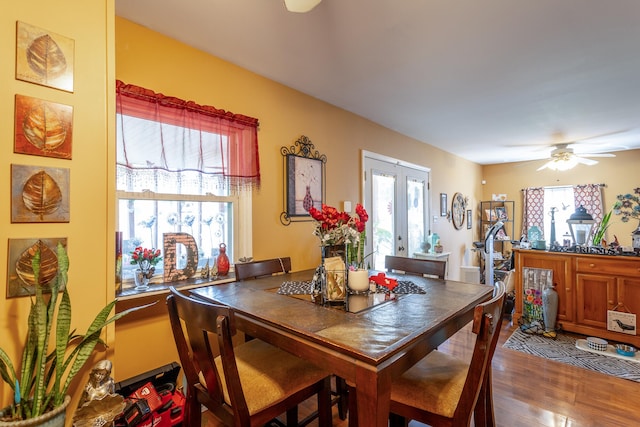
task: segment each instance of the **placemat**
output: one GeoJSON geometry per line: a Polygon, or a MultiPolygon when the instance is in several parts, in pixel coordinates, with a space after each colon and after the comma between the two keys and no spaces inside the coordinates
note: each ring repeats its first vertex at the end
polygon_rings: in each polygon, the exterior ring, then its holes
{"type": "MultiPolygon", "coordinates": [[[[311,294],[311,281],[284,281],[276,293],[286,295],[292,295],[311,294]]],[[[393,293],[398,294],[423,294],[427,292],[424,289],[412,282],[407,280],[398,280],[398,286],[394,288],[393,293]]],[[[381,293],[388,292],[387,288],[377,285],[377,292],[381,293]]]]}
{"type": "Polygon", "coordinates": [[[276,293],[286,295],[292,295],[311,294],[311,281],[284,281],[276,293]]]}
{"type": "MultiPolygon", "coordinates": [[[[392,293],[399,294],[425,294],[426,292],[425,290],[411,281],[405,280],[398,280],[398,285],[393,289],[392,293]]],[[[388,289],[380,285],[376,285],[379,292],[388,292],[388,289]]]]}

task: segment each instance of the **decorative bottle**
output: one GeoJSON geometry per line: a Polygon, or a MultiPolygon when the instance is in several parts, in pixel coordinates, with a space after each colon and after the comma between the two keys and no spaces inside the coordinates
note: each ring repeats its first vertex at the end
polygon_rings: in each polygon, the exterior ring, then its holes
{"type": "Polygon", "coordinates": [[[556,337],[555,326],[558,309],[558,295],[552,285],[547,285],[542,293],[543,318],[545,327],[544,336],[552,337],[556,337]]]}
{"type": "Polygon", "coordinates": [[[230,266],[229,258],[226,254],[226,243],[220,243],[219,248],[219,254],[217,260],[217,274],[221,276],[225,276],[228,274],[230,266]]]}

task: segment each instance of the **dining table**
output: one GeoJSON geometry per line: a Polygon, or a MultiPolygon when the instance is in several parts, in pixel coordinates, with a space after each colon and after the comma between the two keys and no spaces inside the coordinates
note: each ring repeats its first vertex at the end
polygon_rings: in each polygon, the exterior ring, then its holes
{"type": "Polygon", "coordinates": [[[457,281],[386,273],[386,276],[413,286],[413,293],[400,293],[378,286],[369,292],[348,295],[344,302],[322,302],[318,295],[298,293],[294,294],[279,293],[285,284],[308,284],[315,270],[306,270],[235,282],[190,289],[192,296],[232,308],[238,329],[251,336],[260,339],[309,361],[344,379],[356,388],[358,425],[368,427],[388,425],[392,379],[400,375],[441,344],[472,320],[474,306],[492,298],[493,286],[468,283],[457,281]]]}

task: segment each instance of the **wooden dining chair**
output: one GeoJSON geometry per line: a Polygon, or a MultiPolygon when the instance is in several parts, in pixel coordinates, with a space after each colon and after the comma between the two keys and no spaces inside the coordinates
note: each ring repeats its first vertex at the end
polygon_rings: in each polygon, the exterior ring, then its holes
{"type": "Polygon", "coordinates": [[[391,388],[390,427],[407,426],[408,420],[415,420],[434,427],[443,426],[469,426],[473,415],[476,427],[494,426],[494,416],[491,383],[491,363],[501,329],[505,292],[503,283],[498,283],[492,299],[475,307],[472,332],[477,335],[470,363],[439,351],[434,350],[398,378],[393,379],[391,388]]]}
{"type": "Polygon", "coordinates": [[[240,263],[235,263],[235,272],[236,280],[240,281],[248,279],[271,275],[275,273],[286,273],[291,271],[291,261],[290,257],[281,257],[272,259],[253,261],[252,262],[240,263]]]}
{"type": "Polygon", "coordinates": [[[385,258],[385,268],[388,272],[397,271],[401,271],[406,274],[419,275],[427,275],[436,277],[444,280],[446,272],[446,261],[432,260],[413,258],[394,256],[387,255],[385,258]]]}
{"type": "Polygon", "coordinates": [[[213,304],[185,296],[171,287],[167,302],[170,321],[179,356],[186,378],[186,400],[183,426],[201,426],[201,405],[205,406],[224,426],[262,426],[286,411],[287,426],[298,426],[297,404],[317,394],[319,426],[331,426],[330,374],[314,365],[258,339],[233,347],[232,338],[237,333],[233,310],[226,306],[213,304]],[[217,335],[218,356],[214,355],[215,341],[209,339],[217,335]]]}

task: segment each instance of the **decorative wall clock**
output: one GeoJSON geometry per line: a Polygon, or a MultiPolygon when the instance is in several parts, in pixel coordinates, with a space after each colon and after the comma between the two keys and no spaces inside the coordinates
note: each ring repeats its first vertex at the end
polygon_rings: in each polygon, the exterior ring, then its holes
{"type": "Polygon", "coordinates": [[[461,193],[457,192],[453,195],[451,212],[452,218],[452,223],[456,229],[460,229],[464,223],[466,212],[466,199],[461,193]]]}

